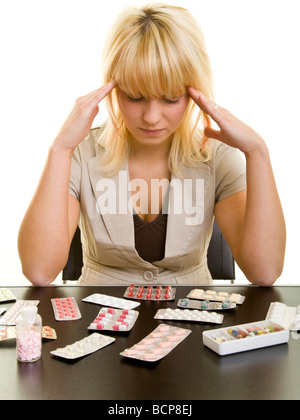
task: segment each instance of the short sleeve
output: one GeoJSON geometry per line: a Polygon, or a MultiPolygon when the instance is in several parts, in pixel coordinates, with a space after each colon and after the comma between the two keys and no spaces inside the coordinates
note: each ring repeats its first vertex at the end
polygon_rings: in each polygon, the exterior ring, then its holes
{"type": "Polygon", "coordinates": [[[78,148],[76,148],[73,155],[71,163],[71,169],[69,185],[69,193],[75,197],[79,202],[80,198],[80,191],[81,179],[82,165],[81,160],[80,153],[78,148]]]}
{"type": "Polygon", "coordinates": [[[246,165],[245,160],[242,154],[239,150],[221,143],[216,151],[215,162],[215,175],[216,179],[215,186],[215,203],[229,196],[242,191],[246,189],[246,165]]]}

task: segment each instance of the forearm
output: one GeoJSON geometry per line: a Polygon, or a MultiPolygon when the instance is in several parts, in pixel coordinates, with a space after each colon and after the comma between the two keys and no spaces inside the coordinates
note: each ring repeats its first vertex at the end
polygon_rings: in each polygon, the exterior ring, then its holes
{"type": "Polygon", "coordinates": [[[281,274],[283,268],[286,239],[285,223],[282,209],[275,182],[269,156],[268,149],[262,140],[253,151],[246,155],[247,179],[247,196],[244,221],[240,236],[238,251],[237,262],[249,280],[256,284],[267,285],[272,285],[281,274]]]}
{"type": "Polygon", "coordinates": [[[53,281],[63,267],[66,261],[70,242],[68,208],[68,191],[70,174],[71,160],[72,156],[70,152],[59,147],[54,143],[49,152],[47,161],[37,189],[25,216],[20,228],[18,242],[19,253],[24,273],[30,280],[36,284],[40,282],[43,284],[53,281]]]}

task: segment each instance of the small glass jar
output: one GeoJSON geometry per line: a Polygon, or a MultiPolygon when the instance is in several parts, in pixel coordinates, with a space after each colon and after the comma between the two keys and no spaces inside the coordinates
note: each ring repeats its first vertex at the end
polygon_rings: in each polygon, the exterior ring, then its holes
{"type": "Polygon", "coordinates": [[[40,316],[37,312],[37,307],[32,305],[26,306],[21,310],[21,318],[17,320],[16,329],[16,344],[17,360],[21,362],[35,362],[41,358],[42,340],[42,321],[40,316]]]}

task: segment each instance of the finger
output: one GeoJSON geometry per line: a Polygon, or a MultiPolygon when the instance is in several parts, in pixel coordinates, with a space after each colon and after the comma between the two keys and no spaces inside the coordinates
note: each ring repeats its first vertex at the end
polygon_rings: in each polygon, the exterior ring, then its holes
{"type": "Polygon", "coordinates": [[[104,99],[113,89],[115,86],[116,88],[117,83],[114,80],[107,83],[103,86],[101,88],[97,89],[89,94],[87,97],[88,100],[92,100],[95,99],[98,103],[104,99]]]}
{"type": "Polygon", "coordinates": [[[213,102],[208,99],[198,90],[192,87],[188,87],[188,92],[197,105],[201,108],[201,110],[210,116],[217,122],[218,122],[219,116],[219,112],[221,108],[213,102]]]}
{"type": "Polygon", "coordinates": [[[222,134],[221,131],[217,130],[214,129],[210,127],[206,127],[204,130],[204,133],[207,138],[211,138],[222,141],[221,140],[222,138],[222,134]]]}

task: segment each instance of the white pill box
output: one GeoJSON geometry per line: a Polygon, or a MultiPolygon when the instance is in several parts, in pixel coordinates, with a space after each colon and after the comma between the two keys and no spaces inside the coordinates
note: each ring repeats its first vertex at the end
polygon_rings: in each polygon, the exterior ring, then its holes
{"type": "Polygon", "coordinates": [[[289,331],[270,321],[262,321],[258,322],[254,322],[241,325],[217,329],[203,332],[203,344],[221,356],[247,351],[271,346],[288,343],[289,339],[289,331]],[[239,333],[240,337],[238,339],[236,332],[232,335],[227,332],[231,330],[239,333]]]}
{"type": "Polygon", "coordinates": [[[271,321],[291,331],[300,331],[300,304],[296,307],[289,307],[285,304],[280,302],[274,302],[270,305],[266,319],[271,321]]]}

